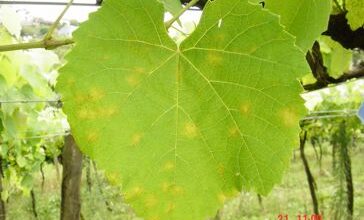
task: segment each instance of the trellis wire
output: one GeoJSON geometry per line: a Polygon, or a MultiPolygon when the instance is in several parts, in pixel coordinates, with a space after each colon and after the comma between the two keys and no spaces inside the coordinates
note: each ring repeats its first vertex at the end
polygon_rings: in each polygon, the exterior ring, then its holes
{"type": "Polygon", "coordinates": [[[61,101],[59,100],[0,100],[0,104],[19,104],[36,103],[57,103],[61,101]]]}
{"type": "MultiPolygon", "coordinates": [[[[50,2],[32,1],[0,1],[0,6],[1,4],[14,5],[48,5],[63,6],[69,4],[66,2],[50,2]]],[[[102,1],[98,0],[94,3],[72,3],[73,6],[100,6],[102,2],[102,1]]]]}
{"type": "Polygon", "coordinates": [[[53,139],[51,138],[66,136],[71,134],[70,132],[66,132],[64,133],[57,133],[46,135],[38,135],[26,137],[19,137],[17,138],[23,140],[30,139],[36,139],[40,138],[45,139],[53,139]]]}
{"type": "Polygon", "coordinates": [[[359,111],[356,109],[336,109],[334,110],[325,110],[315,111],[311,111],[310,114],[318,114],[333,113],[341,113],[345,112],[346,113],[351,113],[359,111]]]}
{"type": "MultiPolygon", "coordinates": [[[[45,139],[49,139],[57,137],[63,137],[71,134],[71,132],[66,132],[64,133],[57,133],[46,135],[38,135],[26,137],[21,137],[15,138],[19,140],[34,139],[42,138],[45,139]]],[[[312,120],[325,119],[330,118],[347,117],[352,117],[357,115],[355,114],[342,114],[340,115],[333,115],[315,116],[309,116],[305,117],[300,121],[312,120]]]]}
{"type": "MultiPolygon", "coordinates": [[[[68,4],[67,2],[48,2],[30,1],[0,1],[0,6],[1,4],[6,5],[41,5],[58,6],[64,6],[68,4]]],[[[94,3],[72,3],[72,6],[91,6],[100,7],[102,3],[102,0],[96,0],[96,2],[94,3]]],[[[197,7],[192,7],[187,10],[191,11],[201,11],[201,9],[197,7]]]]}
{"type": "Polygon", "coordinates": [[[356,113],[350,113],[346,114],[339,114],[325,115],[311,116],[307,116],[301,119],[301,121],[315,120],[322,119],[336,118],[340,118],[351,117],[356,116],[356,113]]]}
{"type": "MultiPolygon", "coordinates": [[[[300,120],[312,120],[329,118],[342,117],[354,116],[357,114],[358,110],[354,109],[337,109],[333,110],[329,110],[315,111],[310,112],[310,115],[303,118],[300,120]]],[[[62,103],[62,101],[60,100],[0,100],[0,104],[25,104],[30,103],[28,104],[37,103],[62,103]]]]}

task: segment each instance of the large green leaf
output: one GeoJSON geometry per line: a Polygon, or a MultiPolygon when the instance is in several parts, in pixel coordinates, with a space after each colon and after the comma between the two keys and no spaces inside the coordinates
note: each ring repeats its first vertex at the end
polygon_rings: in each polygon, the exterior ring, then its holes
{"type": "MultiPolygon", "coordinates": [[[[275,13],[281,16],[281,23],[285,26],[287,31],[296,37],[296,44],[305,52],[312,47],[314,41],[319,38],[322,32],[326,30],[328,24],[329,16],[331,12],[331,0],[264,0],[266,8],[275,13]]],[[[262,0],[249,0],[256,3],[261,2],[262,0]]]]}
{"type": "Polygon", "coordinates": [[[346,8],[348,11],[346,17],[350,26],[353,30],[355,30],[359,28],[364,26],[364,1],[362,0],[347,0],[346,3],[346,8]]]}
{"type": "Polygon", "coordinates": [[[196,30],[179,46],[168,36],[163,21],[163,6],[155,0],[107,0],[99,11],[93,14],[75,33],[76,46],[67,56],[68,63],[61,69],[57,88],[63,96],[64,110],[68,117],[72,131],[82,151],[97,161],[109,174],[114,181],[121,183],[125,198],[134,208],[137,213],[148,219],[197,220],[212,216],[224,199],[234,195],[242,189],[253,189],[262,194],[267,194],[275,183],[279,182],[288,163],[299,132],[298,121],[303,112],[303,102],[299,96],[301,89],[296,79],[308,71],[303,54],[294,44],[294,38],[279,25],[278,18],[260,7],[241,0],[215,0],[207,4],[200,23],[196,30]]]}

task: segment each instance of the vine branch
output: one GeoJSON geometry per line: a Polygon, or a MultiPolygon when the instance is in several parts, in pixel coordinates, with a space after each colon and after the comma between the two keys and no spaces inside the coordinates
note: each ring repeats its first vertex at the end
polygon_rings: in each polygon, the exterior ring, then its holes
{"type": "Polygon", "coordinates": [[[64,9],[53,24],[52,24],[47,33],[44,37],[44,40],[48,40],[51,39],[53,34],[60,22],[63,17],[69,8],[73,3],[73,0],[70,0],[64,9]]]}
{"type": "Polygon", "coordinates": [[[57,40],[55,39],[42,39],[44,40],[33,42],[24,43],[20,43],[5,45],[0,45],[0,52],[5,52],[9,51],[22,50],[39,48],[43,48],[48,50],[50,49],[54,49],[60,46],[62,46],[72,44],[74,43],[74,40],[72,39],[57,40]]]}
{"type": "Polygon", "coordinates": [[[344,48],[349,49],[353,49],[358,48],[362,50],[364,50],[364,28],[362,27],[359,28],[355,30],[352,30],[348,23],[348,21],[346,17],[347,12],[345,11],[339,14],[331,15],[330,15],[328,27],[327,29],[322,35],[330,36],[332,39],[340,43],[344,48]]]}
{"type": "Polygon", "coordinates": [[[303,162],[304,167],[306,174],[307,180],[309,187],[312,200],[313,204],[313,213],[315,214],[319,214],[319,209],[318,202],[316,194],[316,188],[317,188],[315,180],[309,167],[309,165],[304,151],[305,145],[307,138],[307,131],[302,131],[300,135],[300,155],[303,162]]]}
{"type": "Polygon", "coordinates": [[[306,59],[309,65],[313,75],[316,80],[316,82],[312,84],[308,84],[302,85],[306,91],[312,91],[317,90],[328,87],[331,83],[337,85],[345,82],[352,79],[358,79],[364,77],[364,67],[358,68],[348,72],[344,73],[338,78],[331,77],[328,72],[326,67],[324,65],[323,59],[320,48],[320,44],[316,41],[313,46],[311,51],[306,54],[306,59]]]}
{"type": "Polygon", "coordinates": [[[336,4],[335,5],[338,9],[339,10],[342,12],[346,12],[345,11],[341,6],[338,1],[339,0],[337,0],[332,1],[336,4]]]}
{"type": "MultiPolygon", "coordinates": [[[[200,9],[203,9],[206,4],[208,0],[201,0],[199,1],[194,5],[200,9]]],[[[187,4],[192,1],[190,0],[180,0],[181,4],[187,4]]]]}
{"type": "Polygon", "coordinates": [[[196,4],[199,0],[193,0],[191,1],[181,10],[171,19],[165,23],[166,28],[169,29],[174,22],[178,20],[181,15],[190,8],[196,4]]]}
{"type": "Polygon", "coordinates": [[[57,39],[53,39],[52,35],[56,29],[64,15],[69,8],[73,3],[73,0],[70,0],[64,9],[53,24],[52,24],[47,33],[44,37],[43,40],[39,41],[23,43],[19,43],[6,45],[0,45],[0,52],[5,52],[9,51],[22,50],[32,49],[39,48],[43,48],[48,50],[57,48],[57,47],[71,44],[75,43],[73,39],[65,39],[61,40],[57,39]]]}

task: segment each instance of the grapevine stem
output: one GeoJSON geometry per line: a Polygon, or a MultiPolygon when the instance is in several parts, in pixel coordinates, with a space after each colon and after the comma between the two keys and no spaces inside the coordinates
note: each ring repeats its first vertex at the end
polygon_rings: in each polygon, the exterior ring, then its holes
{"type": "Polygon", "coordinates": [[[32,42],[24,43],[20,43],[5,45],[0,45],[0,52],[12,51],[17,50],[22,50],[39,48],[52,49],[62,46],[72,44],[74,43],[74,40],[72,39],[57,40],[55,39],[44,39],[41,41],[32,42]]]}
{"type": "Polygon", "coordinates": [[[181,15],[190,8],[196,4],[199,0],[192,0],[181,10],[171,19],[165,23],[166,28],[169,29],[174,22],[178,20],[181,15]]]}
{"type": "Polygon", "coordinates": [[[177,28],[173,26],[170,27],[174,29],[183,35],[183,36],[187,36],[190,35],[177,28]]]}
{"type": "Polygon", "coordinates": [[[57,19],[52,25],[49,29],[47,33],[44,37],[44,40],[48,40],[52,38],[53,32],[55,31],[61,20],[71,5],[72,5],[73,1],[74,0],[70,0],[62,12],[58,17],[57,19]]]}
{"type": "Polygon", "coordinates": [[[44,37],[43,40],[34,42],[22,43],[13,44],[5,45],[0,45],[0,52],[12,51],[17,50],[22,50],[39,48],[50,49],[54,49],[60,46],[61,46],[67,45],[75,43],[73,39],[68,39],[60,40],[52,39],[52,36],[64,15],[72,4],[74,0],[70,0],[62,12],[58,17],[54,23],[52,24],[47,33],[44,37]]]}
{"type": "Polygon", "coordinates": [[[342,12],[346,11],[340,6],[340,5],[338,1],[339,0],[334,0],[334,2],[337,8],[342,12]]]}

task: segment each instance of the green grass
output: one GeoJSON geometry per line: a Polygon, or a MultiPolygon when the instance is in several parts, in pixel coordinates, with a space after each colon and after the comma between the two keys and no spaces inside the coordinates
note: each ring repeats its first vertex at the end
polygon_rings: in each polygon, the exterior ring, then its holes
{"type": "MultiPolygon", "coordinates": [[[[247,192],[242,194],[237,198],[227,203],[222,211],[222,220],[232,220],[277,219],[278,214],[288,214],[289,219],[298,219],[297,215],[302,214],[312,215],[312,202],[306,177],[301,159],[299,155],[299,151],[296,151],[289,170],[285,175],[280,185],[276,186],[273,190],[267,197],[263,198],[262,206],[259,205],[257,194],[247,192]]],[[[323,146],[323,154],[321,171],[312,147],[309,144],[306,148],[307,159],[310,161],[310,168],[316,181],[318,190],[317,194],[319,202],[319,208],[322,213],[325,220],[334,220],[332,215],[334,210],[332,203],[337,184],[332,174],[331,146],[323,146]]],[[[352,172],[354,184],[354,219],[364,219],[364,151],[362,146],[361,149],[354,149],[352,153],[352,172]]]]}
{"type": "MultiPolygon", "coordinates": [[[[261,206],[258,201],[258,197],[255,193],[245,192],[238,197],[226,203],[224,207],[220,212],[220,220],[262,220],[267,219],[271,220],[276,219],[279,214],[288,214],[290,219],[296,220],[298,214],[312,214],[312,204],[308,186],[302,163],[297,150],[290,167],[283,179],[281,184],[275,187],[268,197],[263,197],[261,206]]],[[[107,183],[100,172],[96,173],[91,167],[91,190],[88,189],[86,178],[86,169],[84,169],[82,185],[82,215],[84,220],[142,220],[134,215],[132,210],[124,203],[117,188],[107,183]]],[[[310,167],[316,180],[318,188],[318,197],[320,208],[324,215],[324,219],[333,220],[332,214],[335,210],[332,203],[336,187],[336,183],[332,175],[331,147],[327,146],[323,147],[324,151],[321,170],[320,169],[312,147],[308,145],[306,148],[307,157],[310,163],[310,167]]],[[[45,167],[45,180],[43,189],[40,173],[35,173],[36,178],[35,191],[37,211],[39,220],[48,220],[59,219],[60,195],[60,182],[57,177],[54,166],[49,165],[45,167]]],[[[352,151],[352,170],[354,182],[355,204],[354,206],[355,210],[354,220],[364,219],[364,150],[361,145],[352,151]]],[[[33,216],[31,197],[22,195],[20,193],[11,195],[6,207],[9,220],[37,219],[33,216]]]]}

